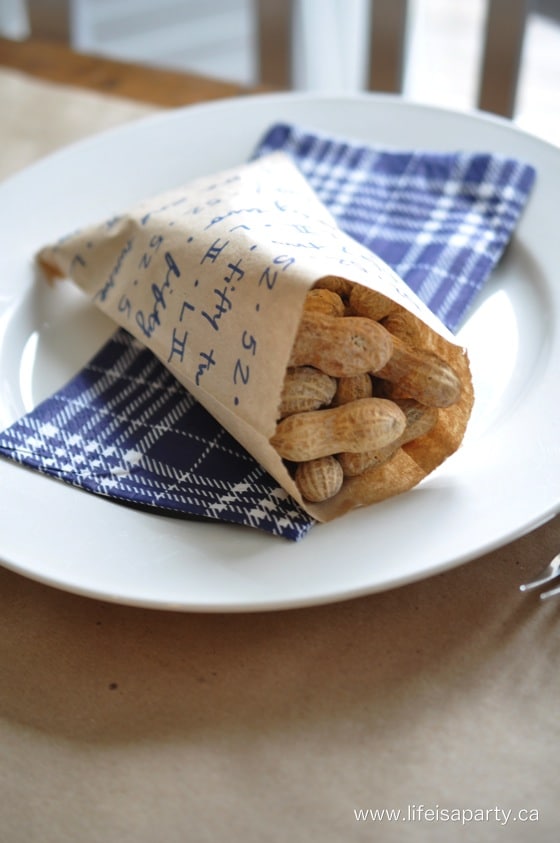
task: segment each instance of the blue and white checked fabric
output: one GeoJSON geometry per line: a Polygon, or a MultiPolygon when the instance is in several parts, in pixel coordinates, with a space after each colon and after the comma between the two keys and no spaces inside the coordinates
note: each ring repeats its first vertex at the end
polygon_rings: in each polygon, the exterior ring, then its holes
{"type": "MultiPolygon", "coordinates": [[[[68,384],[0,434],[0,455],[92,493],[153,512],[239,524],[297,541],[304,537],[315,522],[192,397],[151,353],[121,328],[68,384]]],[[[536,172],[529,164],[488,154],[411,152],[377,149],[283,125],[273,126],[255,150],[255,157],[281,149],[289,154],[343,229],[390,264],[451,330],[455,330],[507,245],[530,193],[536,172]]]]}
{"type": "Polygon", "coordinates": [[[81,488],[123,503],[163,514],[240,523],[297,541],[305,535],[314,522],[270,476],[175,379],[153,354],[123,329],[119,329],[87,365],[64,387],[14,424],[0,435],[0,453],[27,466],[81,488]]]}

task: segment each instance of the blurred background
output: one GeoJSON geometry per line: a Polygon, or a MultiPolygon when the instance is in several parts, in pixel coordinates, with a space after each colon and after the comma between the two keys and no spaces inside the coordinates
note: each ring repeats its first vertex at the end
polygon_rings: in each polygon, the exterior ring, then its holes
{"type": "MultiPolygon", "coordinates": [[[[272,0],[262,5],[253,0],[0,0],[0,35],[18,39],[30,36],[67,41],[77,50],[176,69],[184,69],[249,85],[262,81],[262,74],[257,7],[265,6],[278,32],[285,25],[281,15],[288,7],[293,10],[294,36],[290,46],[291,77],[284,84],[279,70],[276,79],[278,86],[310,90],[355,91],[368,87],[367,68],[371,14],[377,0],[272,0]]],[[[408,0],[402,80],[402,94],[417,101],[469,110],[477,106],[485,24],[489,7],[489,0],[408,0]]],[[[507,11],[524,6],[527,13],[519,55],[518,82],[510,115],[521,125],[550,141],[560,144],[560,0],[501,0],[504,33],[511,24],[507,11]]],[[[268,45],[268,75],[275,82],[273,45],[268,45]]]]}

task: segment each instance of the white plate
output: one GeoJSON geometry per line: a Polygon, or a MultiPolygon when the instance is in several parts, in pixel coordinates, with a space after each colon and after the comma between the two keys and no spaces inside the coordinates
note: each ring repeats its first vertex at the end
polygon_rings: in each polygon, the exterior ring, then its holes
{"type": "Polygon", "coordinates": [[[410,493],[316,528],[298,545],[243,528],[193,523],[132,511],[0,459],[0,555],[3,565],[31,578],[77,593],[128,604],[174,610],[231,611],[267,610],[323,603],[391,588],[446,570],[516,538],[558,513],[560,506],[560,458],[557,429],[560,359],[557,205],[560,194],[560,151],[501,120],[416,105],[381,95],[338,97],[283,94],[221,101],[160,114],[69,147],[0,185],[0,210],[3,246],[0,261],[0,427],[5,427],[55,389],[77,370],[112,332],[113,326],[66,284],[54,292],[34,283],[32,258],[36,248],[83,223],[95,221],[151,193],[245,161],[263,132],[275,121],[285,120],[379,144],[445,150],[474,149],[518,156],[537,166],[537,185],[505,260],[495,273],[459,337],[470,351],[478,400],[462,449],[410,493]]]}

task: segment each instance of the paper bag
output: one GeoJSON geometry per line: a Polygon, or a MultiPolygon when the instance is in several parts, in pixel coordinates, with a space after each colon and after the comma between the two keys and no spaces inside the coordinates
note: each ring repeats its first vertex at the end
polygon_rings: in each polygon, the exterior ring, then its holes
{"type": "Polygon", "coordinates": [[[246,165],[196,180],[184,186],[149,199],[107,221],[79,230],[40,250],[38,260],[48,276],[71,278],[103,311],[147,346],[198,400],[312,516],[323,522],[357,505],[367,504],[410,489],[460,446],[472,407],[473,393],[467,356],[437,319],[384,262],[341,231],[289,158],[283,153],[275,153],[246,165]],[[464,384],[460,401],[442,412],[435,430],[403,449],[377,472],[367,494],[359,491],[356,478],[349,479],[333,499],[316,505],[303,500],[288,468],[269,442],[276,429],[279,402],[288,361],[308,291],[321,277],[339,276],[383,293],[430,327],[428,345],[452,365],[464,384]]]}

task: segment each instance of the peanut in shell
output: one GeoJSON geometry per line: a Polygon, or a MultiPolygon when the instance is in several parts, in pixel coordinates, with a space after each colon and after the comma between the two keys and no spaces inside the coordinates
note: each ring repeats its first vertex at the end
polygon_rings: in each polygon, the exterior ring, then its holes
{"type": "Polygon", "coordinates": [[[294,462],[301,462],[346,451],[356,452],[383,447],[400,437],[406,426],[406,416],[394,402],[381,398],[364,398],[336,407],[290,415],[278,422],[275,433],[270,442],[282,458],[294,462]]]}
{"type": "Polygon", "coordinates": [[[318,409],[331,403],[336,391],[337,383],[335,379],[313,367],[304,366],[288,368],[285,375],[278,414],[278,418],[283,418],[288,415],[318,409]]]}
{"type": "Polygon", "coordinates": [[[338,493],[342,485],[344,478],[342,469],[336,457],[330,455],[316,459],[299,463],[295,473],[294,480],[302,496],[310,502],[321,502],[329,499],[338,493]]]}
{"type": "Polygon", "coordinates": [[[393,336],[393,353],[385,365],[375,372],[376,377],[389,382],[384,394],[391,398],[413,398],[425,405],[442,408],[450,407],[458,401],[461,395],[462,385],[458,375],[450,365],[434,352],[411,346],[393,336]]]}
{"type": "Polygon", "coordinates": [[[380,324],[364,317],[333,317],[320,313],[304,311],[292,349],[289,362],[289,366],[312,366],[334,377],[352,376],[366,372],[375,372],[387,364],[393,352],[393,344],[391,336],[380,324]]]}

